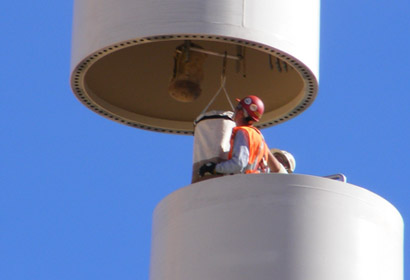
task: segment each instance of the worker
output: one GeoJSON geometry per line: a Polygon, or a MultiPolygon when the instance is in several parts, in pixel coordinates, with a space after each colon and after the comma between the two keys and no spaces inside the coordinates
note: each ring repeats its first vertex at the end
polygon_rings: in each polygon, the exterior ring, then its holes
{"type": "Polygon", "coordinates": [[[228,157],[228,160],[219,163],[209,162],[201,166],[199,170],[200,177],[202,177],[207,173],[213,174],[262,173],[274,172],[281,173],[288,173],[283,166],[273,155],[269,149],[261,133],[257,128],[253,126],[253,123],[258,122],[261,118],[264,111],[264,105],[261,99],[253,95],[249,95],[241,100],[237,99],[238,104],[235,110],[233,118],[236,124],[232,131],[231,140],[231,145],[228,157]]]}
{"type": "Polygon", "coordinates": [[[283,166],[286,169],[287,173],[293,173],[295,169],[296,165],[296,162],[294,156],[290,153],[284,150],[280,150],[280,149],[275,148],[270,150],[271,152],[274,156],[283,166]]]}

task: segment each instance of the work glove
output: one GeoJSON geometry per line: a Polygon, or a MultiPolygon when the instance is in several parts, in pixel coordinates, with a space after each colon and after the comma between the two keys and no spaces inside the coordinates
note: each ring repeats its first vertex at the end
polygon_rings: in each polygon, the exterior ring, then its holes
{"type": "Polygon", "coordinates": [[[210,162],[207,163],[203,165],[199,168],[199,176],[202,177],[207,173],[214,174],[215,174],[215,169],[216,163],[210,162]]]}

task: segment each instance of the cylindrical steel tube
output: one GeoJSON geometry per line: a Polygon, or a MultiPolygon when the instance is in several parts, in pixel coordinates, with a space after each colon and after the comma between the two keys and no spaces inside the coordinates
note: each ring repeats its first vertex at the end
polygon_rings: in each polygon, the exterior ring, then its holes
{"type": "MultiPolygon", "coordinates": [[[[131,126],[163,132],[193,134],[192,124],[220,86],[223,54],[233,57],[241,57],[240,61],[229,61],[226,70],[226,87],[233,100],[251,94],[258,95],[265,103],[265,113],[258,126],[265,127],[281,123],[298,115],[311,105],[317,94],[319,74],[319,36],[320,0],[260,0],[256,1],[220,0],[75,0],[72,43],[71,78],[72,89],[80,101],[92,110],[110,119],[131,126]],[[201,90],[201,96],[184,100],[193,102],[188,104],[176,101],[169,96],[167,91],[173,68],[175,49],[189,41],[208,52],[222,55],[208,55],[203,65],[204,78],[198,86],[201,90]]],[[[219,97],[211,110],[229,110],[226,100],[219,97]]]]}
{"type": "Polygon", "coordinates": [[[176,191],[160,202],[154,212],[150,280],[207,280],[211,279],[240,280],[256,279],[261,280],[304,280],[308,279],[323,280],[360,280],[367,279],[390,280],[403,280],[403,221],[401,215],[389,202],[369,191],[350,184],[326,178],[292,174],[256,174],[227,176],[196,183],[176,191]]]}

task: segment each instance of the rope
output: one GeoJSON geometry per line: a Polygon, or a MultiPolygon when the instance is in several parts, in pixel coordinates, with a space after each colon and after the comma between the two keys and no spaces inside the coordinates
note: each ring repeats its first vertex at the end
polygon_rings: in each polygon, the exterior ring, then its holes
{"type": "Polygon", "coordinates": [[[208,104],[201,113],[200,115],[204,114],[215,100],[222,90],[224,90],[225,95],[233,111],[235,110],[233,105],[230,99],[225,87],[226,81],[226,76],[225,74],[226,70],[227,52],[225,52],[225,56],[224,57],[222,70],[221,77],[221,86],[213,97],[208,104]]]}
{"type": "Polygon", "coordinates": [[[225,88],[225,85],[226,77],[224,77],[223,85],[223,89],[226,97],[231,107],[232,111],[235,111],[235,108],[232,103],[227,92],[225,88]]]}

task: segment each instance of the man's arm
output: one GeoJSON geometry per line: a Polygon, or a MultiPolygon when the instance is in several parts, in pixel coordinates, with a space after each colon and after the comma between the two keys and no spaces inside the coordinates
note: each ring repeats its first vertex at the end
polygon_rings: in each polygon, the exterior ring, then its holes
{"type": "Polygon", "coordinates": [[[268,165],[271,171],[271,172],[278,173],[288,173],[282,164],[279,162],[268,148],[269,147],[265,147],[268,149],[268,165]]]}
{"type": "Polygon", "coordinates": [[[215,172],[225,174],[234,174],[243,172],[248,164],[249,160],[249,141],[247,135],[243,131],[239,130],[236,134],[234,140],[234,145],[232,153],[232,158],[229,160],[220,163],[215,166],[215,172]]]}

